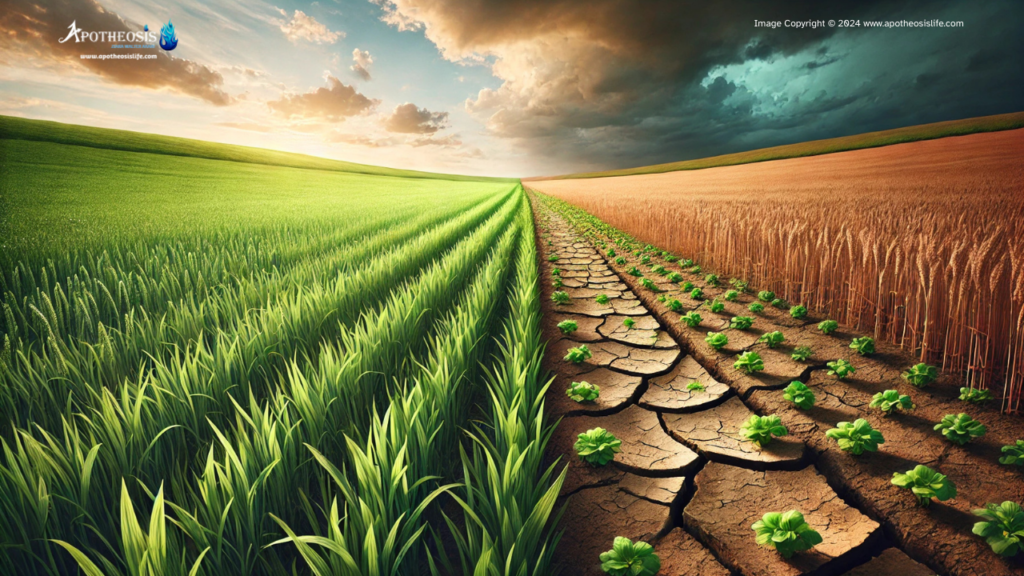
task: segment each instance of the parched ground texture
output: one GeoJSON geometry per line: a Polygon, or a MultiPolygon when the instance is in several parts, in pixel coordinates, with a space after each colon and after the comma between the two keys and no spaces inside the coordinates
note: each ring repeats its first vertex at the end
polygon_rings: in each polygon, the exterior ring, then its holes
{"type": "Polygon", "coordinates": [[[1003,500],[1024,501],[1024,473],[997,463],[999,448],[1024,435],[1024,424],[991,408],[968,406],[955,399],[955,381],[946,377],[924,392],[907,385],[898,375],[910,361],[899,349],[879,344],[877,354],[863,358],[848,347],[853,334],[843,329],[826,337],[813,327],[821,318],[794,319],[770,307],[760,316],[745,310],[753,297],[744,294],[718,315],[702,307],[703,324],[693,329],[680,322],[681,314],[700,306],[674,284],[662,281],[656,294],[625,272],[635,265],[646,272],[656,263],[679,272],[704,290],[709,301],[725,291],[660,259],[645,266],[629,253],[623,266],[616,264],[583,238],[563,218],[535,198],[545,305],[546,366],[556,377],[547,397],[550,414],[564,417],[549,446],[549,457],[569,464],[563,495],[565,535],[559,549],[565,574],[601,574],[599,554],[610,549],[615,535],[649,541],[662,559],[662,574],[815,575],[1024,575],[1022,562],[997,558],[983,541],[971,534],[972,509],[1003,500]],[[773,550],[757,547],[750,526],[766,512],[798,509],[825,541],[813,550],[786,560],[773,550]],[[958,498],[923,509],[909,492],[891,485],[892,474],[913,468],[923,463],[948,475],[959,487],[958,498]],[[878,453],[851,456],[823,434],[837,423],[865,417],[887,438],[878,453]],[[622,439],[622,452],[606,467],[595,467],[578,460],[572,447],[579,433],[601,426],[622,439]],[[987,436],[964,447],[953,445],[931,428],[946,413],[969,412],[990,427],[987,436]],[[738,429],[752,413],[780,415],[790,434],[761,448],[743,439],[738,429]],[[886,418],[868,406],[872,395],[888,388],[911,394],[918,406],[915,411],[886,418]],[[807,384],[817,396],[816,406],[804,412],[783,399],[781,389],[796,379],[807,384]],[[599,385],[602,392],[595,403],[578,403],[565,396],[567,386],[580,380],[599,385]],[[750,376],[732,367],[735,357],[748,349],[764,357],[765,371],[750,376]],[[854,377],[842,382],[826,375],[825,361],[845,357],[857,367],[854,377]],[[550,300],[555,267],[572,301],[561,305],[550,300]],[[715,352],[703,339],[707,331],[727,331],[731,345],[715,352]],[[787,340],[774,350],[756,341],[760,333],[782,330],[787,340]],[[583,343],[593,356],[579,365],[563,360],[567,350],[583,343]],[[755,316],[754,325],[747,331],[728,330],[728,320],[735,315],[755,316]],[[815,356],[804,364],[789,357],[794,346],[812,346],[815,356]],[[661,295],[684,302],[684,310],[675,313],[657,298],[661,295]],[[556,326],[564,319],[577,320],[578,331],[565,335],[556,326]],[[605,305],[595,302],[600,293],[609,297],[605,305]]]}

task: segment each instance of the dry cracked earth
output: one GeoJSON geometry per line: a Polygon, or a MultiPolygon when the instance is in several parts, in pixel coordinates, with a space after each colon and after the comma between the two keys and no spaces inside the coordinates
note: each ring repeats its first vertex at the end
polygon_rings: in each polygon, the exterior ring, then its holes
{"type": "MultiPolygon", "coordinates": [[[[797,320],[775,310],[766,310],[748,331],[728,330],[730,345],[717,352],[704,343],[705,332],[727,329],[731,316],[748,314],[749,295],[728,303],[720,315],[702,309],[703,325],[691,329],[625,270],[669,262],[642,264],[629,253],[625,265],[616,264],[579,235],[563,218],[534,197],[544,292],[546,366],[556,378],[546,398],[549,415],[561,419],[547,452],[569,466],[561,500],[567,507],[560,523],[565,532],[558,548],[564,574],[601,575],[599,556],[618,535],[652,543],[662,561],[661,575],[896,576],[1024,574],[1021,561],[999,559],[970,529],[976,518],[969,513],[987,502],[1024,501],[1024,475],[997,463],[999,447],[1024,435],[1022,424],[991,409],[967,408],[948,392],[953,383],[940,381],[932,394],[916,390],[899,380],[900,367],[911,361],[898,350],[884,345],[870,358],[861,358],[847,346],[853,335],[840,331],[826,337],[813,328],[820,318],[797,320]],[[775,550],[756,546],[751,525],[766,512],[798,509],[823,538],[823,543],[786,561],[775,550]],[[910,494],[891,485],[892,472],[903,472],[921,463],[938,469],[956,482],[961,494],[956,499],[921,509],[910,494]],[[852,457],[824,438],[825,429],[865,416],[887,439],[878,453],[852,457]],[[602,426],[622,440],[622,450],[609,465],[597,468],[577,459],[573,446],[578,434],[602,426]],[[989,425],[989,434],[977,443],[962,448],[945,441],[931,426],[945,414],[967,411],[989,425]],[[779,414],[791,434],[760,448],[740,436],[739,427],[753,414],[779,414]],[[867,407],[872,394],[890,387],[912,395],[918,410],[886,418],[867,407]],[[819,400],[812,409],[803,412],[782,399],[781,389],[796,379],[810,386],[819,400]],[[735,355],[754,349],[764,358],[765,371],[752,376],[732,368],[735,355]],[[824,361],[845,357],[858,368],[855,377],[842,383],[826,375],[824,361]],[[599,399],[579,404],[566,396],[566,388],[576,380],[599,385],[599,399]],[[772,350],[756,341],[760,333],[783,330],[787,345],[772,350]],[[569,304],[552,302],[552,269],[558,268],[569,304]],[[586,343],[593,356],[579,365],[563,360],[569,349],[586,343]],[[804,364],[789,358],[795,346],[812,346],[816,356],[804,364]],[[570,318],[579,328],[567,337],[555,325],[570,318]],[[693,381],[702,384],[703,392],[687,388],[693,381]],[[603,305],[595,300],[601,293],[609,298],[603,305]]],[[[685,303],[683,313],[700,306],[675,284],[660,280],[660,293],[685,303]]],[[[725,290],[702,285],[699,275],[687,275],[712,298],[725,290]]]]}

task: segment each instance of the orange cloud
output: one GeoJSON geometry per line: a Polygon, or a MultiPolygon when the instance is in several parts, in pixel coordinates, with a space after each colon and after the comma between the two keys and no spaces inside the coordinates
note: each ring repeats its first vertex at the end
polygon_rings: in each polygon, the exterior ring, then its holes
{"type": "Polygon", "coordinates": [[[285,95],[280,99],[267,102],[272,111],[288,118],[297,117],[311,119],[320,119],[336,122],[344,121],[346,118],[366,112],[378,105],[380,101],[368,98],[350,86],[343,83],[334,76],[327,75],[328,87],[321,87],[311,92],[293,95],[285,95]]]}

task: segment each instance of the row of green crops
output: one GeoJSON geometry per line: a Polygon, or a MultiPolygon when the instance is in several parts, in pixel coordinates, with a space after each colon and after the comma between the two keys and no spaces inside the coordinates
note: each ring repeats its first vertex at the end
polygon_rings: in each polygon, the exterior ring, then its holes
{"type": "Polygon", "coordinates": [[[119,152],[117,169],[92,166],[62,145],[32,143],[32,155],[6,140],[1,192],[19,233],[0,258],[0,416],[0,573],[137,575],[328,574],[548,574],[557,534],[553,530],[561,475],[541,458],[552,428],[544,421],[542,355],[534,232],[528,201],[520,186],[499,182],[462,182],[357,176],[307,170],[119,152]],[[55,242],[50,205],[60,196],[91,208],[71,212],[75,219],[108,206],[99,224],[65,230],[55,242]],[[188,190],[185,208],[162,197],[159,209],[145,206],[156,190],[169,194],[177,187],[200,186],[209,199],[188,190]],[[288,170],[290,188],[253,187],[254,170],[279,183],[275,170],[288,170]],[[52,167],[69,157],[77,179],[62,180],[52,167]],[[186,179],[189,161],[211,181],[186,179]],[[117,211],[121,205],[145,216],[146,225],[117,211]],[[36,157],[48,145],[56,159],[36,157]]]}

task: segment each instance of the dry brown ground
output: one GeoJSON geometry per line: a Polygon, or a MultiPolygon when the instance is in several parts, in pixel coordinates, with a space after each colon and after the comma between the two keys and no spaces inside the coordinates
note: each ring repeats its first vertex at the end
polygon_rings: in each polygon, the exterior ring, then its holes
{"type": "Polygon", "coordinates": [[[901,346],[952,373],[966,373],[971,384],[988,387],[1008,400],[1007,409],[1018,409],[1024,377],[1024,246],[1019,232],[1024,226],[1024,129],[917,142],[826,155],[690,171],[594,179],[532,181],[528,187],[572,203],[641,240],[696,260],[710,272],[746,278],[758,289],[770,289],[794,303],[805,304],[859,330],[901,346]]]}

